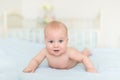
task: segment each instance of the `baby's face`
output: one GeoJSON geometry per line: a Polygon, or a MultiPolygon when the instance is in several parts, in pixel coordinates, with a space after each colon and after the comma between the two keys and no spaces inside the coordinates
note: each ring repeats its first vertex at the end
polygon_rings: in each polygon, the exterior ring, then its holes
{"type": "Polygon", "coordinates": [[[45,39],[46,47],[49,53],[55,56],[60,56],[60,55],[65,53],[67,49],[67,47],[68,39],[67,34],[64,29],[50,29],[52,30],[47,30],[45,34],[45,39]]]}

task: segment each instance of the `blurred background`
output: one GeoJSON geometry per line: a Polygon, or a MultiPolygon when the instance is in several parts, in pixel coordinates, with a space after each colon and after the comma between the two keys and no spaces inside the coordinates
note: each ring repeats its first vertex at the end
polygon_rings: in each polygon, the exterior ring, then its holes
{"type": "Polygon", "coordinates": [[[59,20],[65,23],[67,26],[69,30],[70,44],[72,45],[76,44],[76,46],[78,45],[82,45],[82,43],[84,47],[89,46],[89,47],[106,48],[119,48],[120,46],[120,8],[120,1],[118,0],[0,0],[0,37],[3,38],[16,37],[20,39],[29,39],[32,41],[38,42],[42,43],[43,39],[43,35],[42,31],[46,23],[53,20],[59,20]]]}

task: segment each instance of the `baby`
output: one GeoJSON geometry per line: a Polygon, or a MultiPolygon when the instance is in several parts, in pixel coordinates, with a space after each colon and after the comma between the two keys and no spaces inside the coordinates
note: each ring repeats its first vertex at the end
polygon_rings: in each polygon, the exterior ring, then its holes
{"type": "Polygon", "coordinates": [[[68,45],[68,37],[66,25],[61,22],[57,21],[52,21],[50,22],[46,25],[46,26],[44,30],[44,34],[46,47],[41,50],[31,61],[29,64],[23,71],[24,72],[30,73],[31,72],[35,72],[35,71],[37,68],[45,58],[47,59],[49,67],[57,69],[69,69],[73,67],[77,64],[79,63],[83,63],[84,66],[86,71],[89,72],[97,72],[97,71],[94,66],[90,59],[87,57],[91,55],[91,54],[88,49],[86,49],[81,52],[74,48],[66,46],[68,45]]]}

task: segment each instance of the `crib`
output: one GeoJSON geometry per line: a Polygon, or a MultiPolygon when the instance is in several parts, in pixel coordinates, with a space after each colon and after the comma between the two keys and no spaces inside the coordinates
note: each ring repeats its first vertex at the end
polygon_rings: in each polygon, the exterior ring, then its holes
{"type": "MultiPolygon", "coordinates": [[[[75,18],[66,18],[68,19],[62,18],[64,19],[56,19],[66,24],[68,29],[69,41],[69,45],[71,46],[83,48],[87,47],[88,48],[95,48],[99,46],[98,44],[98,40],[100,32],[99,27],[99,22],[98,24],[99,19],[93,19],[93,21],[87,20],[83,20],[75,18]],[[89,25],[86,25],[87,24],[89,25]],[[98,27],[95,27],[96,26],[98,27]]],[[[25,21],[23,17],[20,13],[11,13],[7,15],[5,16],[7,16],[4,21],[5,21],[3,30],[1,29],[0,37],[3,38],[11,38],[23,40],[29,41],[37,43],[44,43],[44,36],[43,32],[44,28],[44,25],[39,25],[38,27],[38,21],[37,21],[38,19],[31,20],[27,20],[31,22],[27,22],[28,24],[33,23],[37,23],[33,25],[35,27],[25,27],[24,25],[25,21]]]]}

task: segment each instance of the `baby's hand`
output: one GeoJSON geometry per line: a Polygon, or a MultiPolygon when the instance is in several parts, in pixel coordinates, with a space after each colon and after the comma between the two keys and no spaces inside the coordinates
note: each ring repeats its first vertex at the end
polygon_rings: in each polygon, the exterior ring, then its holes
{"type": "Polygon", "coordinates": [[[24,69],[23,72],[28,73],[34,72],[34,70],[28,67],[24,69]]]}
{"type": "Polygon", "coordinates": [[[88,57],[92,55],[92,54],[88,48],[86,48],[82,51],[83,55],[88,56],[88,57]]]}
{"type": "Polygon", "coordinates": [[[97,73],[97,70],[95,69],[87,69],[87,72],[97,73]]]}

